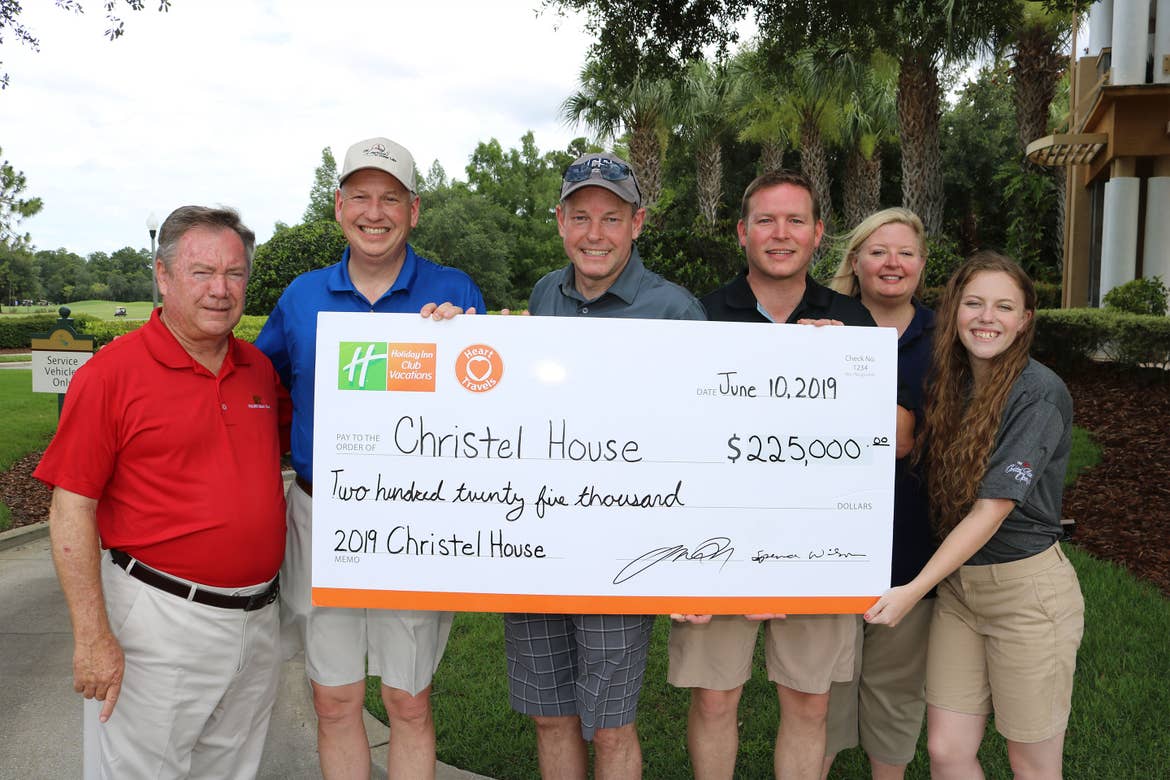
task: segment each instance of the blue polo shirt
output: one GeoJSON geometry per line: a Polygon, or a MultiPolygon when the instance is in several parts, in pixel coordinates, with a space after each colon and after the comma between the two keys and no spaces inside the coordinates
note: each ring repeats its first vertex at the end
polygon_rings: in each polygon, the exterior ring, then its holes
{"type": "Polygon", "coordinates": [[[298,476],[312,482],[315,357],[317,312],[342,312],[418,313],[425,304],[450,302],[465,309],[474,307],[478,313],[486,310],[481,292],[468,275],[460,270],[439,265],[420,256],[408,245],[404,262],[394,285],[372,304],[355,288],[348,274],[349,247],[339,262],[329,267],[306,272],[293,280],[278,301],[255,343],[271,360],[292,399],[291,459],[298,476]]]}

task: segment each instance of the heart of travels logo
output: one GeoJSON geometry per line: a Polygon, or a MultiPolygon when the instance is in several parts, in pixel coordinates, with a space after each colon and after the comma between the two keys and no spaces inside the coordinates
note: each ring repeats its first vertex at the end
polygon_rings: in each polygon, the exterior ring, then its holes
{"type": "Polygon", "coordinates": [[[416,343],[394,342],[387,343],[342,341],[339,347],[339,365],[338,390],[434,392],[436,371],[436,345],[432,343],[416,343]]]}
{"type": "Polygon", "coordinates": [[[455,375],[461,386],[472,392],[486,392],[497,386],[501,380],[504,372],[504,365],[498,353],[492,347],[482,344],[475,344],[465,348],[460,352],[455,364],[455,375]]]}

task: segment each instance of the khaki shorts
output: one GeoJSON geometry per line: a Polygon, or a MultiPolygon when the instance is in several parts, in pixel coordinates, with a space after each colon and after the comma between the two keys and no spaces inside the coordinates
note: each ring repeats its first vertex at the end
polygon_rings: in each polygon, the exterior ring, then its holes
{"type": "MultiPolygon", "coordinates": [[[[768,677],[773,682],[803,693],[827,693],[833,681],[847,681],[852,678],[856,622],[855,615],[795,615],[785,618],[765,621],[765,649],[768,677]]],[[[677,687],[696,687],[714,690],[730,690],[740,687],[750,678],[753,655],[761,623],[738,616],[714,616],[708,624],[673,623],[670,631],[668,682],[677,687]]]]}
{"type": "Polygon", "coordinates": [[[1019,561],[981,566],[964,566],[941,583],[931,630],[927,672],[927,700],[930,705],[965,714],[984,715],[994,712],[996,729],[1008,740],[1025,743],[1044,741],[1065,731],[1070,709],[1077,650],[1082,639],[1084,606],[1077,576],[1058,543],[1041,553],[1019,561]]]}
{"type": "Polygon", "coordinates": [[[281,620],[287,657],[304,647],[307,673],[312,681],[325,686],[340,686],[364,680],[367,673],[381,677],[383,684],[416,695],[430,685],[446,645],[454,615],[446,612],[318,607],[311,605],[311,577],[312,499],[294,482],[287,494],[287,537],[285,559],[281,571],[281,620]]]}
{"type": "Polygon", "coordinates": [[[905,765],[914,758],[925,712],[925,679],[928,642],[934,599],[923,599],[894,627],[865,624],[859,615],[854,678],[848,682],[832,684],[827,722],[826,756],[830,756],[860,744],[869,757],[890,765],[905,765]]]}

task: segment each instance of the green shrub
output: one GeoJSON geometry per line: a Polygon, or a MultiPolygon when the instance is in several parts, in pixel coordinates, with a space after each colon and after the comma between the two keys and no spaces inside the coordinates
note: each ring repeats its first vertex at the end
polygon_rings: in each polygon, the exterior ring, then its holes
{"type": "Polygon", "coordinates": [[[943,288],[952,274],[963,261],[957,242],[947,236],[936,235],[927,237],[927,261],[923,276],[923,285],[928,288],[943,288]]]}
{"type": "Polygon", "coordinates": [[[1110,337],[1102,347],[1104,353],[1118,363],[1128,367],[1151,366],[1165,369],[1170,366],[1170,320],[1164,316],[1143,315],[1106,311],[1110,316],[1110,337]]]}
{"type": "Polygon", "coordinates": [[[263,326],[266,322],[268,317],[267,314],[263,316],[244,315],[232,332],[238,338],[250,342],[254,342],[263,326]]]}
{"type": "MultiPolygon", "coordinates": [[[[0,318],[0,348],[9,349],[30,349],[32,338],[46,335],[56,329],[59,317],[55,315],[45,314],[0,318]]],[[[79,315],[73,318],[73,327],[79,333],[88,333],[87,328],[93,323],[102,321],[98,318],[88,315],[79,315]]]]}
{"type": "Polygon", "coordinates": [[[732,224],[722,224],[714,228],[699,226],[687,229],[668,229],[646,228],[637,241],[639,253],[647,267],[687,289],[697,296],[702,296],[727,282],[743,269],[745,261],[732,224]]]}
{"type": "Polygon", "coordinates": [[[1149,315],[1137,315],[1105,309],[1084,309],[1042,310],[1037,312],[1036,335],[1034,350],[1038,358],[1054,365],[1069,367],[1101,355],[1127,368],[1150,366],[1165,368],[1170,365],[1170,318],[1149,315]]]}
{"type": "Polygon", "coordinates": [[[1100,309],[1079,308],[1075,309],[1042,309],[1036,312],[1036,328],[1033,352],[1042,361],[1055,367],[1071,368],[1094,357],[1110,335],[1109,323],[1100,309]]]}
{"type": "Polygon", "coordinates": [[[267,315],[291,281],[303,272],[337,263],[347,244],[339,224],[332,220],[324,220],[280,229],[265,243],[257,247],[246,293],[246,314],[267,315]]]}
{"type": "Polygon", "coordinates": [[[1104,305],[1110,309],[1140,315],[1165,316],[1167,312],[1167,300],[1168,290],[1159,277],[1135,279],[1111,289],[1103,298],[1104,305]]]}

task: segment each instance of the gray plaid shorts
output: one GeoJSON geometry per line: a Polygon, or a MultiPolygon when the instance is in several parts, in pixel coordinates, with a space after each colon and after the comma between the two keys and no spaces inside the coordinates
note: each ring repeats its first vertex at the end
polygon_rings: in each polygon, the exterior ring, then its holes
{"type": "Polygon", "coordinates": [[[621,727],[634,721],[655,615],[506,614],[504,618],[507,664],[511,707],[519,713],[536,716],[579,715],[583,738],[591,740],[596,729],[621,727]]]}

